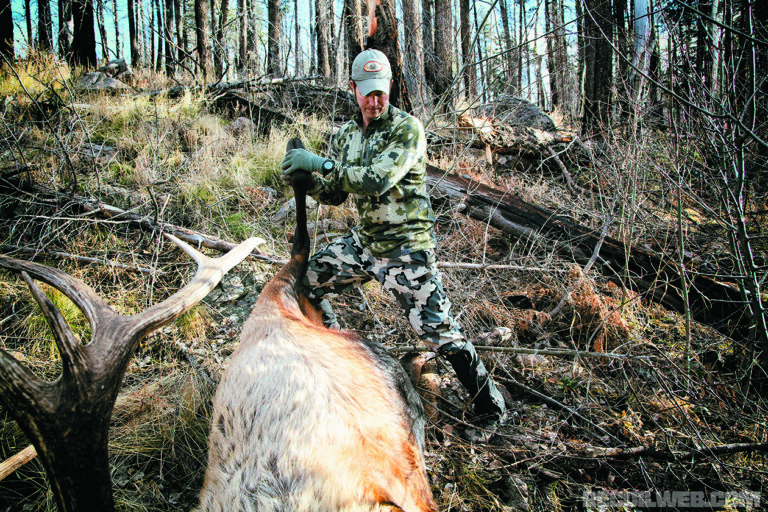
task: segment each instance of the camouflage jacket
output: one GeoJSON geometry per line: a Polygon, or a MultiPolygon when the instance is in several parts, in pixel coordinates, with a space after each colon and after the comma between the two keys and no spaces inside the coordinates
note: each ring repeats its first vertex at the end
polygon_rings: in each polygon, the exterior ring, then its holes
{"type": "Polygon", "coordinates": [[[360,118],[346,123],[331,140],[331,156],[335,168],[324,177],[315,175],[315,185],[308,193],[322,204],[338,205],[344,202],[349,194],[353,195],[361,220],[356,229],[361,240],[376,257],[395,257],[419,250],[434,248],[436,244],[433,230],[435,219],[426,187],[426,138],[422,124],[414,117],[390,105],[383,114],[369,123],[367,129],[363,131],[360,118]]]}

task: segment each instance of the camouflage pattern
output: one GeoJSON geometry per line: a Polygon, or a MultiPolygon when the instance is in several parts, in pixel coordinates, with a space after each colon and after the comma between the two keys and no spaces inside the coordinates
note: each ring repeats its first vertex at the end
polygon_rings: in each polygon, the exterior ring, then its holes
{"type": "Polygon", "coordinates": [[[360,216],[358,231],[360,239],[373,255],[380,257],[393,257],[436,247],[433,229],[435,220],[426,187],[425,157],[426,139],[423,126],[418,119],[390,105],[381,116],[371,121],[364,132],[359,118],[344,125],[331,141],[331,157],[335,168],[324,177],[314,174],[314,186],[308,193],[321,204],[340,205],[352,193],[360,216]]]}
{"type": "Polygon", "coordinates": [[[304,281],[310,301],[321,309],[324,323],[330,327],[339,327],[329,299],[375,278],[395,298],[419,337],[449,360],[459,379],[470,393],[475,414],[501,419],[505,409],[504,401],[470,342],[466,342],[450,312],[451,304],[443,290],[440,273],[436,265],[434,226],[435,220],[426,187],[426,139],[422,125],[416,118],[389,105],[382,115],[371,121],[363,131],[361,116],[343,126],[330,143],[333,169],[324,176],[313,174],[314,186],[307,192],[321,204],[340,205],[352,193],[361,222],[346,235],[335,240],[310,258],[304,281]]]}
{"type": "Polygon", "coordinates": [[[330,326],[337,325],[336,317],[327,299],[339,295],[373,279],[379,282],[396,300],[405,313],[411,325],[421,339],[430,344],[443,345],[453,342],[458,345],[463,345],[463,337],[450,313],[451,304],[443,290],[441,277],[436,265],[435,251],[431,249],[417,251],[406,255],[390,258],[375,257],[362,243],[357,230],[353,229],[350,233],[336,239],[325,248],[311,257],[304,281],[310,300],[322,309],[324,323],[330,326]]]}

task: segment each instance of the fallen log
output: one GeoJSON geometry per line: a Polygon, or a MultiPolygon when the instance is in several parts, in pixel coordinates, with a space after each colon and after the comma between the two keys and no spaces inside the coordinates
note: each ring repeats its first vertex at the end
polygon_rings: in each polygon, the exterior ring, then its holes
{"type": "MultiPolygon", "coordinates": [[[[549,240],[567,244],[574,248],[573,254],[576,261],[584,264],[601,239],[599,231],[573,222],[546,209],[523,200],[513,191],[502,191],[446,172],[434,166],[428,166],[428,188],[436,204],[447,201],[451,204],[451,208],[518,238],[539,238],[543,236],[549,240]]],[[[680,313],[684,313],[684,301],[681,290],[682,284],[680,275],[674,264],[645,248],[637,246],[629,246],[618,240],[605,236],[598,254],[603,263],[597,266],[603,274],[618,285],[642,293],[649,299],[680,313]]],[[[692,318],[703,324],[711,326],[727,336],[741,340],[748,340],[751,321],[739,291],[727,285],[701,275],[688,273],[686,277],[690,287],[688,291],[689,303],[692,318]]]]}

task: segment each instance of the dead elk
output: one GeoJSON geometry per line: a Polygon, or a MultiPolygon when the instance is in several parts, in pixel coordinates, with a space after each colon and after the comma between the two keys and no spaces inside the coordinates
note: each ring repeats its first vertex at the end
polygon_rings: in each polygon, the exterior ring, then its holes
{"type": "Polygon", "coordinates": [[[200,498],[202,511],[344,511],[383,510],[436,511],[423,461],[424,421],[422,403],[399,363],[379,345],[347,333],[326,329],[300,289],[309,254],[305,197],[309,175],[301,172],[293,174],[292,183],[296,198],[297,225],[291,259],[265,287],[243,329],[239,347],[232,356],[215,394],[208,467],[200,498]]]}
{"type": "Polygon", "coordinates": [[[263,240],[256,238],[249,239],[219,258],[209,258],[174,237],[167,235],[198,263],[198,272],[186,286],[164,301],[132,316],[119,315],[91,288],[81,281],[57,269],[0,255],[0,268],[21,272],[52,330],[62,361],[62,374],[54,381],[46,381],[34,375],[5,351],[0,348],[0,403],[15,419],[33,443],[46,471],[58,507],[61,512],[110,512],[114,509],[108,455],[108,439],[111,413],[126,369],[140,340],[149,333],[175,319],[198,303],[218,284],[224,274],[241,261],[263,240]],[[58,289],[77,305],[91,325],[92,338],[88,344],[82,344],[51,301],[34,282],[33,277],[58,289]]]}

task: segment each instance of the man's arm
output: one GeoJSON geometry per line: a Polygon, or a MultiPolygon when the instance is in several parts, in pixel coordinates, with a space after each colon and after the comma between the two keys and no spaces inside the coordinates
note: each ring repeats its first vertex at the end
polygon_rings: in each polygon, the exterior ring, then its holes
{"type": "Polygon", "coordinates": [[[309,192],[321,194],[336,193],[381,196],[398,183],[420,159],[426,150],[426,139],[423,128],[417,119],[409,116],[397,124],[387,144],[373,159],[368,166],[352,166],[336,161],[332,172],[325,178],[316,177],[317,188],[309,192]]]}

